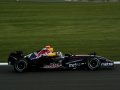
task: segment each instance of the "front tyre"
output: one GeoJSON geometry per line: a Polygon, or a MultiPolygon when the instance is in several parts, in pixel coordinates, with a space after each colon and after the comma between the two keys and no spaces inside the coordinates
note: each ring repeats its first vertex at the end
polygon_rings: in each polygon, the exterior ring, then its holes
{"type": "Polygon", "coordinates": [[[92,71],[96,70],[100,67],[100,63],[101,63],[99,59],[95,58],[92,58],[88,59],[87,65],[89,70],[93,70],[92,71]]]}
{"type": "Polygon", "coordinates": [[[17,72],[22,72],[26,70],[28,65],[27,61],[25,60],[18,60],[20,61],[16,61],[14,65],[14,70],[17,72]]]}

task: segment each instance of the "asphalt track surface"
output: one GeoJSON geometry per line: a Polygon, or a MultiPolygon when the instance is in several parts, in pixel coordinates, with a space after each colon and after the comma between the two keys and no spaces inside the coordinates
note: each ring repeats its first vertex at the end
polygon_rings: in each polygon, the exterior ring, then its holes
{"type": "Polygon", "coordinates": [[[35,70],[28,72],[21,73],[17,73],[12,70],[12,67],[8,66],[0,66],[0,90],[120,90],[120,65],[115,65],[115,69],[111,70],[105,70],[91,71],[83,70],[77,71],[79,70],[67,71],[59,71],[53,70],[35,71],[35,70]]]}

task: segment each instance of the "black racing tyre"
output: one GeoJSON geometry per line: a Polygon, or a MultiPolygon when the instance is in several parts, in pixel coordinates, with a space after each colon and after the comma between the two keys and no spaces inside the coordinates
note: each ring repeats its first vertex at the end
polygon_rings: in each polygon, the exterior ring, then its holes
{"type": "Polygon", "coordinates": [[[100,60],[94,57],[95,58],[92,58],[88,59],[87,65],[89,70],[93,70],[91,71],[97,70],[100,66],[101,63],[100,60]]]}
{"type": "Polygon", "coordinates": [[[22,72],[26,70],[28,65],[27,61],[25,60],[18,60],[20,61],[16,61],[14,65],[14,70],[17,72],[22,72]]]}

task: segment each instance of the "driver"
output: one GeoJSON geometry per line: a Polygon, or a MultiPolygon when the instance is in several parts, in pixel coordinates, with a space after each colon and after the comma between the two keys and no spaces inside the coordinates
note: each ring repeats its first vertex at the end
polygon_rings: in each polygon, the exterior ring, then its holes
{"type": "Polygon", "coordinates": [[[46,45],[43,49],[38,52],[35,52],[28,55],[28,57],[32,60],[37,59],[43,56],[57,56],[57,55],[56,51],[55,53],[53,49],[50,45],[46,45]]]}
{"type": "Polygon", "coordinates": [[[42,50],[37,53],[38,55],[37,54],[38,57],[45,56],[56,56],[56,54],[57,53],[53,52],[53,48],[49,45],[46,45],[42,50]]]}

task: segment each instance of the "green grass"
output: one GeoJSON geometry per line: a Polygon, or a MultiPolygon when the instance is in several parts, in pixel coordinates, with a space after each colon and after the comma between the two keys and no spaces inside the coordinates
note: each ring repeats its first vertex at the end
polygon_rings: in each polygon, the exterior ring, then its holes
{"type": "Polygon", "coordinates": [[[67,53],[71,52],[74,54],[86,54],[90,52],[96,51],[97,53],[98,54],[104,56],[113,60],[120,60],[120,7],[120,3],[49,3],[21,2],[17,3],[12,0],[8,2],[2,2],[2,0],[0,0],[0,58],[0,62],[7,61],[8,56],[10,52],[18,50],[23,50],[25,54],[41,49],[44,45],[48,44],[52,44],[52,45],[56,51],[62,51],[63,53],[67,53]]]}

